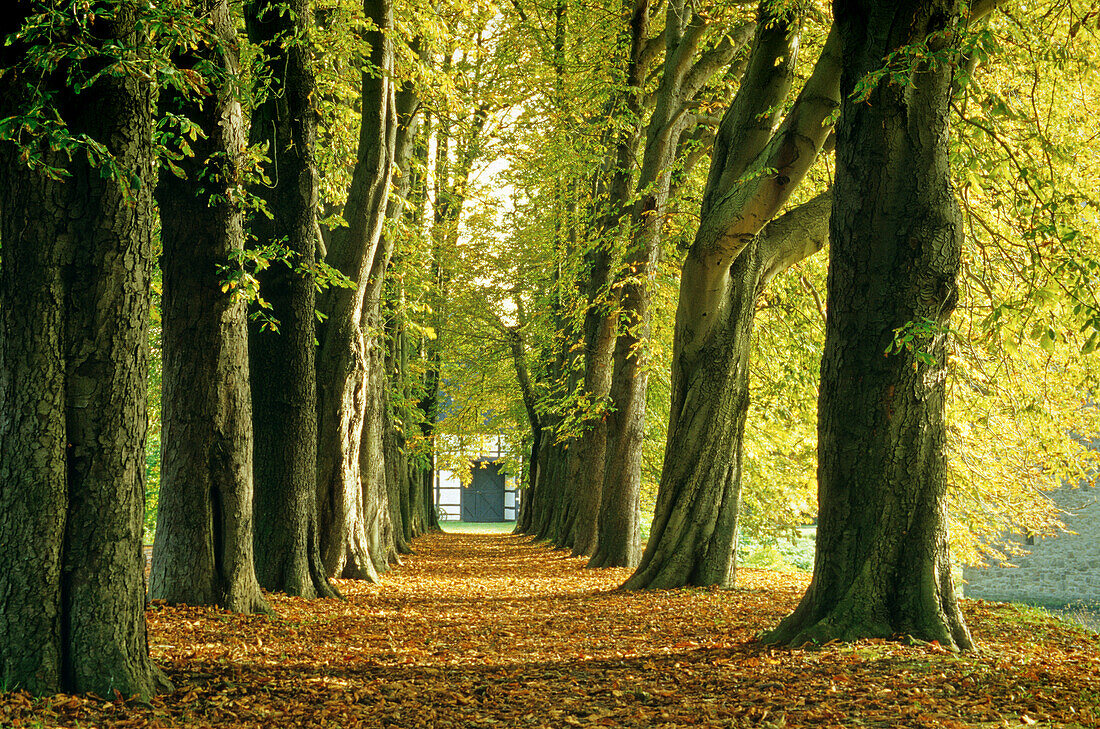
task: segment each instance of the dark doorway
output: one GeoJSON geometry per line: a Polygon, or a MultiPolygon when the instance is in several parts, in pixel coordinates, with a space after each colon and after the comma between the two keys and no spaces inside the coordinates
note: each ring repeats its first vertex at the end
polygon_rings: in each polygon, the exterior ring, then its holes
{"type": "Polygon", "coordinates": [[[474,463],[472,470],[472,482],[469,487],[462,489],[461,520],[467,522],[501,522],[505,520],[505,477],[496,463],[474,463]]]}

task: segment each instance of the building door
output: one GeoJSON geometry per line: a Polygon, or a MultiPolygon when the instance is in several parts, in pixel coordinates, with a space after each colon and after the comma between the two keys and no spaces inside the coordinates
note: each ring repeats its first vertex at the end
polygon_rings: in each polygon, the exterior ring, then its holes
{"type": "Polygon", "coordinates": [[[462,489],[462,520],[468,522],[504,522],[505,478],[496,463],[477,463],[472,470],[473,479],[469,487],[462,489]]]}

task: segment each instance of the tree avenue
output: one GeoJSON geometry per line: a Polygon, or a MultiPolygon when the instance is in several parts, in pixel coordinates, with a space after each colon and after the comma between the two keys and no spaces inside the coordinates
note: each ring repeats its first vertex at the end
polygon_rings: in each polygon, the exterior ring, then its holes
{"type": "Polygon", "coordinates": [[[998,13],[996,0],[809,1],[625,0],[609,3],[380,0],[201,0],[61,2],[19,0],[0,25],[0,687],[45,692],[153,695],[169,684],[148,658],[145,599],[267,613],[282,597],[339,598],[347,580],[376,581],[416,550],[416,537],[440,528],[439,470],[471,482],[484,443],[503,443],[497,466],[521,485],[515,532],[587,558],[587,567],[632,567],[624,589],[736,586],[738,563],[783,568],[778,546],[816,519],[812,582],[797,609],[763,639],[783,645],[908,635],[958,650],[974,647],[952,583],[952,561],[1004,556],[1014,530],[1051,534],[1060,526],[1048,489],[1095,475],[1098,457],[1074,437],[1100,430],[1094,399],[1100,326],[1096,287],[1100,159],[1085,123],[1098,97],[1095,12],[1051,1],[998,13]],[[153,542],[147,593],[143,579],[143,538],[153,542]]]}

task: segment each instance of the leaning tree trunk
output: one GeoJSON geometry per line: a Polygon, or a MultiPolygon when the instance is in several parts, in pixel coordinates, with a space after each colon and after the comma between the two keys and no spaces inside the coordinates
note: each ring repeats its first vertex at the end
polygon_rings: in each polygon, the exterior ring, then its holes
{"type": "Polygon", "coordinates": [[[701,101],[697,96],[712,76],[725,66],[751,37],[754,23],[745,23],[726,34],[717,44],[700,53],[710,24],[702,14],[693,12],[691,4],[680,0],[669,0],[664,28],[665,56],[653,110],[645,134],[645,148],[635,190],[636,200],[630,208],[629,243],[624,254],[624,277],[619,298],[619,334],[614,345],[613,372],[609,385],[610,402],[596,535],[589,548],[590,567],[636,566],[641,546],[639,532],[641,473],[648,380],[645,353],[650,333],[652,289],[658,263],[673,170],[682,137],[695,122],[690,110],[701,101]]]}
{"type": "Polygon", "coordinates": [[[631,589],[688,584],[732,586],[740,495],[741,449],[748,403],[748,361],[755,301],[770,278],[824,246],[828,206],[822,195],[773,220],[820,152],[830,131],[826,120],[837,104],[839,81],[836,34],[832,32],[811,75],[781,125],[778,117],[791,86],[799,39],[794,17],[769,17],[769,9],[762,5],[753,48],[739,92],[721,121],[697,234],[683,266],[676,320],[672,372],[672,409],[656,509],[648,543],[638,568],[624,586],[631,589]],[[769,174],[746,174],[762,167],[776,170],[769,174]]]}
{"type": "Polygon", "coordinates": [[[249,363],[253,405],[254,447],[254,539],[257,578],[263,587],[304,597],[339,596],[327,577],[320,558],[316,493],[317,415],[314,351],[315,293],[312,273],[318,244],[316,167],[314,158],[315,128],[315,83],[309,55],[310,0],[254,0],[245,5],[249,38],[261,47],[264,63],[270,73],[270,85],[261,104],[252,113],[250,142],[270,144],[268,154],[274,162],[265,170],[272,184],[254,188],[273,218],[257,215],[251,229],[262,247],[282,240],[292,255],[286,266],[277,262],[260,275],[261,292],[278,322],[278,331],[252,330],[249,341],[249,363]]]}
{"type": "Polygon", "coordinates": [[[819,400],[819,522],[813,581],[798,608],[765,638],[768,642],[794,644],[908,634],[952,648],[972,648],[972,640],[959,609],[952,581],[946,520],[945,397],[948,321],[957,300],[956,276],[960,265],[961,220],[949,178],[948,114],[953,64],[915,60],[911,81],[903,86],[880,81],[863,100],[850,98],[855,86],[897,49],[928,42],[928,58],[952,54],[948,44],[958,30],[957,5],[949,0],[913,0],[902,3],[839,1],[833,9],[843,37],[843,107],[837,135],[837,167],[832,215],[827,324],[819,400]],[[897,351],[897,334],[912,335],[911,344],[897,351]]]}
{"type": "MultiPolygon", "coordinates": [[[[112,168],[93,168],[82,151],[67,159],[36,138],[0,142],[0,386],[0,601],[0,675],[5,687],[47,694],[63,691],[147,696],[171,687],[150,660],[146,635],[142,542],[150,290],[153,267],[153,87],[141,74],[94,76],[112,54],[121,53],[127,62],[140,63],[137,7],[122,1],[81,28],[56,28],[58,35],[76,34],[92,48],[91,58],[49,75],[25,64],[28,48],[20,38],[0,50],[0,117],[21,116],[44,98],[65,125],[69,139],[100,143],[111,156],[112,168]],[[20,156],[26,151],[30,160],[65,170],[63,182],[20,156]],[[78,93],[63,83],[96,78],[78,93]]],[[[0,32],[10,40],[27,17],[19,5],[0,20],[0,32]]]]}
{"type": "Polygon", "coordinates": [[[242,211],[234,201],[245,139],[243,118],[236,92],[237,63],[236,34],[227,0],[197,0],[196,15],[210,18],[217,44],[180,61],[192,69],[204,63],[213,64],[212,94],[196,101],[166,90],[161,97],[162,109],[180,113],[200,125],[206,135],[192,142],[193,156],[180,160],[181,176],[162,166],[157,190],[163,249],[163,423],[161,480],[149,596],[172,603],[219,606],[238,612],[268,612],[254,572],[252,516],[252,431],[245,300],[235,292],[223,293],[222,282],[232,254],[243,247],[242,211]]]}
{"type": "MultiPolygon", "coordinates": [[[[825,193],[775,220],[741,252],[730,270],[719,321],[699,347],[673,354],[672,397],[666,455],[650,539],[637,572],[625,583],[624,588],[672,588],[686,585],[734,587],[738,516],[741,497],[742,446],[750,400],[749,377],[752,332],[757,301],[770,279],[787,267],[822,248],[827,237],[830,196],[825,193]]],[[[692,293],[684,288],[682,298],[692,293]]]]}

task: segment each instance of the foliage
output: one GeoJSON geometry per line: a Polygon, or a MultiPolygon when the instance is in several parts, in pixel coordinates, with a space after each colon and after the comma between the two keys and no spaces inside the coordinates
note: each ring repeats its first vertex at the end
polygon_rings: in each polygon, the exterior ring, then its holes
{"type": "Polygon", "coordinates": [[[1100,432],[1100,412],[1092,405],[1100,364],[1092,355],[1097,309],[1093,265],[1098,253],[1097,191],[1100,187],[1100,158],[1084,120],[1092,116],[1099,100],[1095,25],[1082,23],[1081,10],[1071,3],[1055,3],[1039,8],[1007,8],[974,37],[977,65],[954,103],[956,140],[952,159],[968,232],[957,317],[949,411],[953,529],[973,537],[956,545],[961,557],[971,562],[986,554],[999,556],[1007,546],[999,536],[1003,532],[1051,534],[1060,528],[1055,509],[1043,493],[1064,483],[1094,478],[1097,453],[1084,447],[1079,437],[1100,432]]]}
{"type": "Polygon", "coordinates": [[[162,390],[161,303],[159,274],[159,268],[157,274],[158,280],[155,285],[153,301],[150,311],[151,322],[149,330],[150,362],[150,369],[147,387],[148,417],[148,433],[146,442],[145,485],[145,504],[143,526],[143,544],[152,544],[155,534],[157,509],[159,500],[161,453],[161,394],[162,390]]]}
{"type": "MultiPolygon", "coordinates": [[[[0,119],[0,140],[17,144],[22,162],[57,181],[68,177],[67,162],[80,155],[105,176],[118,181],[128,196],[139,180],[119,165],[105,145],[84,133],[70,129],[62,114],[63,106],[55,97],[59,85],[38,83],[41,77],[60,76],[65,86],[79,94],[104,77],[130,77],[153,81],[161,88],[173,88],[185,93],[203,93],[207,87],[201,74],[189,69],[179,69],[171,59],[176,49],[196,47],[208,38],[208,26],[192,14],[189,4],[176,0],[160,3],[128,3],[121,0],[101,0],[74,5],[33,0],[21,28],[3,39],[3,46],[18,49],[19,63],[0,71],[17,79],[26,97],[19,114],[0,119]],[[142,41],[140,47],[129,47],[116,39],[104,41],[98,27],[129,10],[136,14],[136,37],[142,41]]],[[[161,147],[160,152],[170,160],[172,150],[161,147]]]]}

